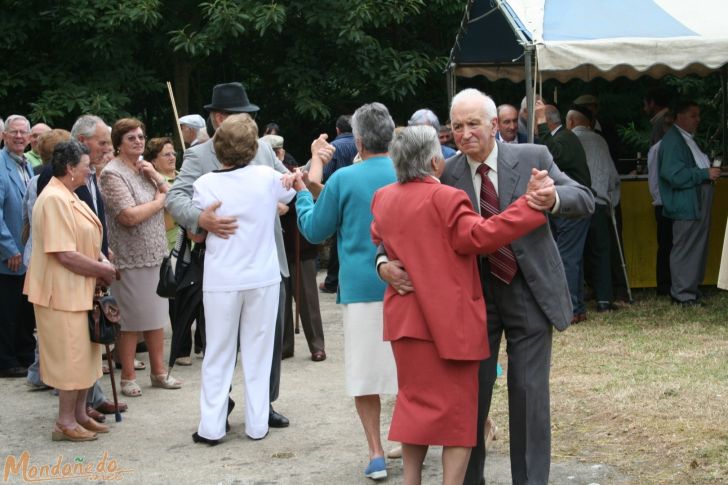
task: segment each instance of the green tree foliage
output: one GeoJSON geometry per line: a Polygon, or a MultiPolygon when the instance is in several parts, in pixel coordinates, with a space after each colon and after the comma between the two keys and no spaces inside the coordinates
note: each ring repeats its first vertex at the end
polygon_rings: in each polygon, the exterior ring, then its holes
{"type": "Polygon", "coordinates": [[[418,107],[429,106],[445,116],[446,101],[443,68],[465,4],[443,0],[316,0],[23,0],[9,0],[4,3],[0,24],[4,35],[0,40],[0,96],[4,101],[3,116],[15,111],[57,126],[67,126],[80,114],[92,111],[110,120],[129,114],[143,118],[153,134],[173,132],[172,118],[164,82],[172,80],[180,113],[202,112],[214,83],[240,81],[245,84],[251,100],[262,107],[259,123],[275,119],[289,133],[296,132],[305,138],[325,128],[331,130],[335,117],[367,101],[378,100],[388,105],[402,120],[418,107]]]}

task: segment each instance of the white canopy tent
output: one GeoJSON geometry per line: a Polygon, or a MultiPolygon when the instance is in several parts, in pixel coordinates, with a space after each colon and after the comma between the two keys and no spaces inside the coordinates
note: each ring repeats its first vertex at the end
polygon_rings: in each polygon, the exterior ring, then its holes
{"type": "MultiPolygon", "coordinates": [[[[591,80],[598,77],[611,80],[621,76],[633,79],[643,76],[660,77],[669,74],[681,76],[689,74],[706,75],[728,65],[728,30],[724,25],[728,15],[728,0],[469,0],[451,55],[448,68],[450,93],[455,89],[455,76],[473,77],[480,74],[491,80],[508,79],[516,82],[525,80],[528,87],[533,87],[534,70],[542,80],[553,79],[563,82],[573,79],[591,80]]],[[[533,89],[527,89],[529,107],[533,107],[533,89]]]]}
{"type": "Polygon", "coordinates": [[[693,73],[707,75],[728,63],[728,29],[725,25],[728,14],[728,0],[471,0],[468,4],[460,33],[451,55],[451,66],[457,75],[468,77],[480,74],[491,80],[506,78],[515,81],[524,80],[523,58],[506,61],[489,59],[487,50],[468,44],[487,42],[496,46],[515,43],[521,46],[521,51],[531,48],[535,53],[538,70],[543,78],[564,81],[575,79],[589,80],[598,77],[610,80],[623,75],[631,79],[646,75],[660,77],[668,73],[682,75],[693,73]],[[489,32],[496,33],[490,28],[500,15],[510,26],[514,35],[509,39],[488,36],[489,32]]]}

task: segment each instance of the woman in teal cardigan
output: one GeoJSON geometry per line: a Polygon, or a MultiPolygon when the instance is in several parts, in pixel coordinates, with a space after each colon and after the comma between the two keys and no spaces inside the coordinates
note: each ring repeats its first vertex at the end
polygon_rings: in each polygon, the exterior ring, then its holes
{"type": "Polygon", "coordinates": [[[383,341],[382,304],[386,284],[378,278],[373,262],[376,250],[370,238],[371,213],[370,206],[374,191],[396,181],[393,164],[387,153],[394,129],[394,123],[386,107],[379,103],[365,104],[355,112],[351,121],[356,144],[362,159],[361,163],[337,170],[329,179],[315,204],[311,193],[305,189],[300,177],[295,180],[294,188],[299,191],[296,203],[299,228],[304,237],[313,243],[319,243],[336,233],[340,265],[337,303],[343,304],[346,378],[347,393],[353,397],[368,442],[370,462],[365,471],[365,477],[376,479],[386,478],[387,474],[380,434],[380,394],[397,394],[396,369],[390,344],[383,341]]]}

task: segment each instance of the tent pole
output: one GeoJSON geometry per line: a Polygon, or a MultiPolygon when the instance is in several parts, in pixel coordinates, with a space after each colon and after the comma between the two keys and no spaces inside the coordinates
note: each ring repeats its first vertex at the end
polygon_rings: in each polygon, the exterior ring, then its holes
{"type": "Polygon", "coordinates": [[[728,96],[727,90],[728,88],[728,65],[723,65],[720,72],[721,84],[721,96],[722,100],[721,111],[721,121],[722,151],[721,155],[724,161],[728,159],[728,139],[726,131],[727,129],[727,121],[726,116],[728,96]]]}
{"type": "Polygon", "coordinates": [[[455,73],[456,65],[453,63],[451,63],[447,72],[446,83],[447,84],[448,108],[450,105],[453,97],[454,97],[456,89],[456,77],[455,73]]]}
{"type": "Polygon", "coordinates": [[[532,58],[533,50],[533,45],[527,43],[524,47],[525,80],[528,116],[527,125],[527,139],[528,143],[533,143],[534,137],[534,118],[535,120],[534,105],[533,68],[532,58]]]}

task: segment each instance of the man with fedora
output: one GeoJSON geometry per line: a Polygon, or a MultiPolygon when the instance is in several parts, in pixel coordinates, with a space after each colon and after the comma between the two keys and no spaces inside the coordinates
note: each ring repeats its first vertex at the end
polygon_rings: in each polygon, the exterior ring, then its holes
{"type": "MultiPolygon", "coordinates": [[[[181,170],[167,196],[166,207],[177,223],[186,228],[191,237],[206,231],[226,239],[238,229],[234,218],[216,216],[215,211],[220,205],[219,201],[203,209],[197,208],[192,201],[193,191],[193,184],[201,175],[223,168],[215,153],[214,145],[212,139],[197,145],[185,151],[181,170]]],[[[260,107],[251,103],[242,84],[238,82],[214,85],[211,103],[204,107],[210,114],[210,119],[215,131],[229,115],[239,113],[249,113],[253,117],[260,107]]],[[[275,401],[278,395],[280,381],[283,316],[285,297],[284,287],[281,282],[278,317],[276,321],[276,329],[270,380],[270,402],[275,401]]],[[[268,166],[282,173],[289,172],[278,159],[268,142],[259,140],[257,152],[250,164],[268,166]]],[[[289,275],[279,218],[275,217],[275,235],[277,251],[281,275],[287,278],[289,275]]],[[[287,427],[290,421],[284,416],[274,411],[271,404],[269,415],[269,426],[275,428],[287,427]]],[[[204,442],[206,437],[199,435],[196,439],[204,442]]]]}

